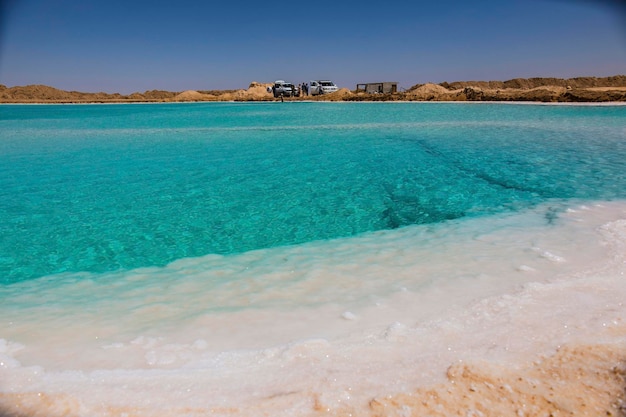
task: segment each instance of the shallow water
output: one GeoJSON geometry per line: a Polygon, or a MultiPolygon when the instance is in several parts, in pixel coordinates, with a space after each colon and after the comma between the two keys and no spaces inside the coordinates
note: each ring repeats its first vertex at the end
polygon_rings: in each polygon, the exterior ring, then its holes
{"type": "Polygon", "coordinates": [[[187,105],[1,106],[0,120],[0,393],[7,395],[0,407],[27,406],[53,414],[64,407],[79,415],[116,415],[133,406],[137,415],[180,415],[180,407],[191,407],[199,415],[224,406],[223,413],[254,415],[268,409],[275,415],[306,415],[316,394],[331,408],[349,404],[356,409],[374,395],[401,391],[441,379],[447,366],[460,359],[487,358],[510,362],[570,342],[622,341],[623,311],[626,229],[626,107],[385,103],[216,103],[187,105]]]}
{"type": "Polygon", "coordinates": [[[0,154],[0,281],[8,283],[64,272],[102,272],[148,266],[163,266],[177,259],[213,254],[225,254],[355,235],[365,232],[517,210],[554,198],[614,199],[624,197],[626,146],[624,139],[624,107],[570,107],[387,103],[383,104],[301,103],[285,106],[269,104],[2,106],[0,154]]]}

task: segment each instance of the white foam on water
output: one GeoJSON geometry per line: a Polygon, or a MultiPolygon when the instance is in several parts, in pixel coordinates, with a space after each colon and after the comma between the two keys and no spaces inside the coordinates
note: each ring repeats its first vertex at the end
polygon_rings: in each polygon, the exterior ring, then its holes
{"type": "Polygon", "coordinates": [[[447,367],[456,362],[484,359],[516,365],[519,361],[550,353],[565,343],[626,343],[626,261],[626,202],[602,202],[573,205],[554,220],[554,207],[563,208],[562,203],[555,202],[520,213],[372,233],[353,238],[257,251],[231,256],[212,256],[177,261],[163,268],[149,268],[99,275],[84,274],[57,276],[3,287],[0,313],[0,411],[36,410],[47,415],[243,415],[308,416],[313,411],[362,410],[373,396],[407,391],[443,380],[447,367]]]}

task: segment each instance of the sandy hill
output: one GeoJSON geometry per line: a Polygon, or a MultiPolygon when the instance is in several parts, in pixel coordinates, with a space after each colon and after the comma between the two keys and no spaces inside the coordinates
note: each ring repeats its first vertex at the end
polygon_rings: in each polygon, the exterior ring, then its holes
{"type": "Polygon", "coordinates": [[[430,83],[426,83],[428,84],[421,85],[415,88],[410,89],[407,94],[414,97],[415,99],[432,100],[437,97],[450,93],[448,89],[440,85],[430,83]]]}
{"type": "Polygon", "coordinates": [[[565,79],[551,78],[532,78],[524,79],[518,78],[505,81],[460,81],[449,83],[445,82],[440,85],[450,90],[461,89],[467,87],[476,87],[484,89],[531,89],[539,87],[554,86],[576,89],[583,89],[595,87],[626,87],[626,75],[617,75],[615,76],[598,78],[596,77],[581,77],[565,79]]]}
{"type": "Polygon", "coordinates": [[[0,102],[9,103],[38,103],[42,102],[59,103],[84,102],[97,102],[152,101],[164,101],[173,98],[177,93],[158,90],[147,91],[144,93],[134,93],[127,95],[122,95],[118,93],[111,94],[102,92],[94,93],[88,93],[73,91],[66,91],[43,85],[29,85],[12,87],[0,86],[0,102]]]}
{"type": "Polygon", "coordinates": [[[18,101],[30,101],[35,99],[45,101],[64,100],[73,98],[77,95],[73,92],[68,92],[44,85],[30,85],[23,87],[20,86],[11,88],[5,88],[0,91],[0,99],[8,99],[18,101]]]}
{"type": "Polygon", "coordinates": [[[218,98],[215,96],[210,94],[206,94],[193,90],[187,90],[171,98],[172,101],[214,101],[218,98]]]}

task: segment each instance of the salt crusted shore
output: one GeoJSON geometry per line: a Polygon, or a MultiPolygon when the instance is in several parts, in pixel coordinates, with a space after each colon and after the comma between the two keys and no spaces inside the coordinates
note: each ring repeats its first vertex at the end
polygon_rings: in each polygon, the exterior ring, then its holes
{"type": "MultiPolygon", "coordinates": [[[[626,74],[602,78],[590,77],[580,77],[567,79],[547,78],[514,79],[506,81],[472,81],[417,84],[403,91],[389,94],[372,94],[361,92],[357,93],[347,88],[342,88],[335,93],[313,97],[309,96],[285,98],[289,101],[309,100],[318,101],[513,101],[546,102],[626,102],[626,74]]],[[[152,90],[141,93],[137,92],[127,95],[100,92],[96,93],[65,91],[43,85],[36,85],[7,87],[0,84],[0,103],[69,103],[178,102],[243,101],[278,101],[267,89],[272,83],[252,82],[247,89],[231,90],[191,90],[180,92],[152,90]]]]}

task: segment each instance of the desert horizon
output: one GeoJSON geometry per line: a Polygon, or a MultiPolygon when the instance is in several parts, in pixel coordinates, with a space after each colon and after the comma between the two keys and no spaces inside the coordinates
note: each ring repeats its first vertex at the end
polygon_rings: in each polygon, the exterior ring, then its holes
{"type": "MultiPolygon", "coordinates": [[[[626,101],[626,74],[604,77],[585,76],[572,78],[535,77],[531,78],[516,78],[504,81],[461,81],[417,84],[393,93],[373,94],[342,86],[335,93],[313,96],[303,94],[299,97],[286,97],[292,101],[312,100],[317,101],[491,101],[566,102],[617,102],[626,101]]],[[[41,84],[8,87],[0,84],[0,103],[54,103],[145,102],[199,102],[222,101],[279,101],[267,90],[274,82],[260,82],[252,81],[247,89],[225,90],[190,90],[180,91],[150,90],[128,94],[97,92],[68,91],[41,84]]]]}

